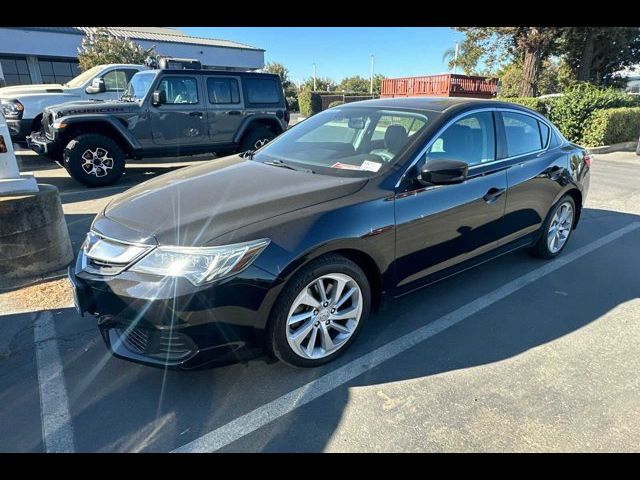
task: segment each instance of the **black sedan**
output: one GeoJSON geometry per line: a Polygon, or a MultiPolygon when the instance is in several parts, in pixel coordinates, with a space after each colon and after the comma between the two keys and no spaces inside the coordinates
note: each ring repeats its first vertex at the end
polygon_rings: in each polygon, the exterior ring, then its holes
{"type": "Polygon", "coordinates": [[[290,365],[309,367],[329,362],[347,349],[384,295],[399,296],[523,246],[546,260],[561,254],[579,220],[589,183],[590,158],[585,150],[568,142],[549,120],[526,108],[498,101],[443,98],[405,98],[364,101],[332,108],[302,122],[257,151],[185,168],[140,184],[116,198],[95,219],[70,276],[75,288],[77,309],[94,315],[107,346],[119,357],[156,366],[187,368],[245,360],[266,351],[290,365]]]}

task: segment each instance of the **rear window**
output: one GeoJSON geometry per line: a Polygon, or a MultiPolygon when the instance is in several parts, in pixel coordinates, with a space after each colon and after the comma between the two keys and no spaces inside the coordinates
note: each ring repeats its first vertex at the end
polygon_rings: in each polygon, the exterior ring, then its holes
{"type": "Polygon", "coordinates": [[[280,82],[271,78],[249,78],[245,80],[245,84],[247,93],[247,100],[249,103],[260,104],[278,104],[281,100],[281,93],[280,95],[281,86],[280,82]]]}

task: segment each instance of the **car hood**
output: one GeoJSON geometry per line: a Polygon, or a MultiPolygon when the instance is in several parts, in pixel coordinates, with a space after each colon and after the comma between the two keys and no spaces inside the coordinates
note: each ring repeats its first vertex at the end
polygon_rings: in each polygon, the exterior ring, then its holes
{"type": "Polygon", "coordinates": [[[355,193],[367,183],[367,179],[335,177],[297,171],[266,165],[234,155],[172,172],[143,183],[120,195],[108,205],[100,218],[94,222],[94,229],[107,236],[130,241],[142,241],[164,245],[195,246],[214,245],[217,237],[253,223],[355,193]]]}
{"type": "Polygon", "coordinates": [[[18,95],[41,93],[63,93],[66,88],[59,84],[41,84],[37,85],[20,85],[0,88],[0,97],[14,97],[18,95]]]}

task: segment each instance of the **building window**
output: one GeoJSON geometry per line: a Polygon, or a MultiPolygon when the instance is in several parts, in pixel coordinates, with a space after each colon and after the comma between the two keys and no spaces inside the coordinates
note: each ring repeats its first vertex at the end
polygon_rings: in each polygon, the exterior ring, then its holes
{"type": "Polygon", "coordinates": [[[26,58],[22,57],[0,57],[0,63],[4,77],[6,86],[27,84],[31,84],[32,82],[27,63],[26,58]]]}
{"type": "Polygon", "coordinates": [[[38,59],[38,61],[43,83],[56,83],[63,84],[69,81],[76,76],[80,74],[79,64],[77,62],[57,60],[38,59]]]}

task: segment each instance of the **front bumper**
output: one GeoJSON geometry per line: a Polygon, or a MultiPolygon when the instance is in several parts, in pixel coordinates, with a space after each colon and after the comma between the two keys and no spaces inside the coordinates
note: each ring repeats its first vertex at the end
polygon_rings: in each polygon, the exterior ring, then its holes
{"type": "Polygon", "coordinates": [[[60,151],[58,144],[58,142],[51,140],[41,131],[35,131],[26,137],[26,141],[27,147],[39,154],[55,158],[60,151]]]}
{"type": "Polygon", "coordinates": [[[233,363],[262,355],[265,339],[264,333],[269,313],[282,285],[279,279],[252,265],[236,276],[204,287],[195,287],[186,280],[179,278],[166,279],[125,271],[113,277],[100,277],[81,271],[81,258],[74,267],[69,267],[69,280],[73,286],[76,308],[80,314],[88,313],[96,317],[99,329],[107,346],[116,357],[156,367],[188,369],[233,363]]]}

